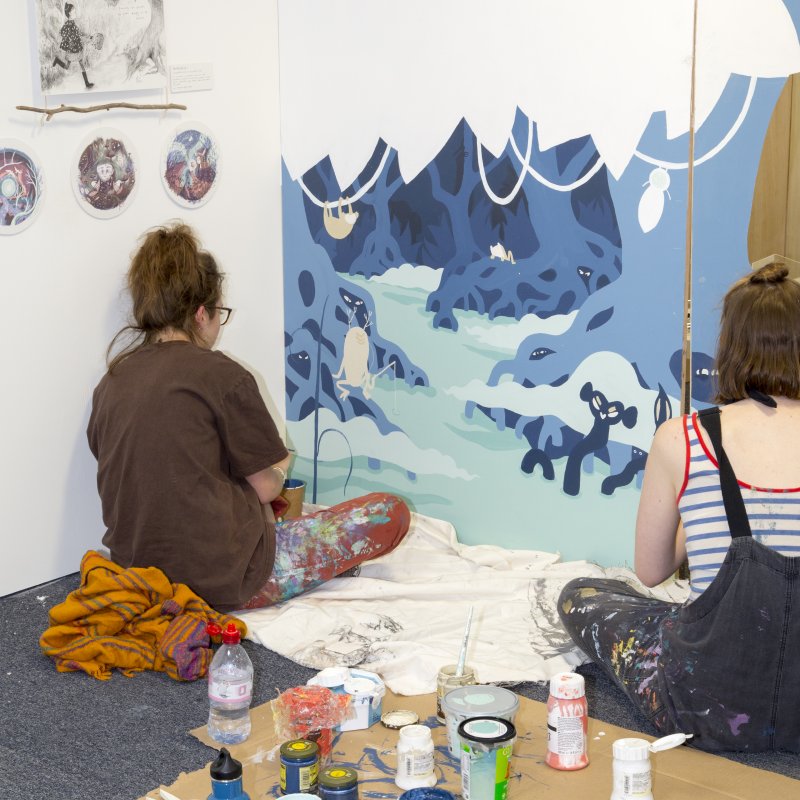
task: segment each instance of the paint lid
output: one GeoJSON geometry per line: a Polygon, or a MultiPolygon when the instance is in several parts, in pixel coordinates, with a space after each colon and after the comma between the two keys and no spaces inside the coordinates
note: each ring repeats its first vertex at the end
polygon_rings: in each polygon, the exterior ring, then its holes
{"type": "Polygon", "coordinates": [[[458,736],[468,742],[473,742],[486,745],[503,743],[513,740],[516,736],[515,726],[510,722],[500,718],[483,716],[481,717],[474,717],[463,721],[458,727],[458,736]]]}
{"type": "Polygon", "coordinates": [[[210,765],[210,776],[212,780],[219,781],[228,781],[238,779],[242,777],[242,763],[232,757],[227,749],[224,747],[219,750],[217,758],[210,765]]]}
{"type": "Polygon", "coordinates": [[[552,676],[550,680],[550,693],[553,697],[561,699],[578,699],[584,697],[585,693],[585,682],[583,676],[573,672],[561,672],[552,676]]]}
{"type": "Polygon", "coordinates": [[[479,716],[506,717],[513,717],[519,707],[519,699],[515,693],[507,689],[489,684],[459,687],[448,692],[442,700],[442,708],[445,713],[462,717],[460,718],[479,716]]]}
{"type": "Polygon", "coordinates": [[[345,667],[328,667],[318,672],[311,680],[314,684],[326,687],[331,688],[343,685],[350,677],[350,670],[345,667]]]}
{"type": "Polygon", "coordinates": [[[418,787],[406,791],[400,796],[399,800],[456,800],[455,795],[444,789],[436,787],[418,787]]]}
{"type": "Polygon", "coordinates": [[[635,761],[646,760],[649,758],[650,744],[646,739],[632,738],[625,738],[614,741],[612,748],[614,758],[625,761],[635,761]]]}
{"type": "Polygon", "coordinates": [[[375,693],[377,689],[376,683],[368,678],[355,677],[347,680],[344,684],[344,689],[347,694],[351,694],[356,696],[371,695],[375,693]]]}
{"type": "Polygon", "coordinates": [[[650,752],[658,752],[676,747],[685,743],[687,739],[692,738],[693,734],[676,733],[658,739],[652,743],[649,747],[650,752]]]}
{"type": "Polygon", "coordinates": [[[385,712],[381,718],[381,722],[386,728],[393,729],[399,729],[409,725],[413,725],[419,722],[419,717],[417,713],[411,710],[398,709],[385,712]]]}
{"type": "Polygon", "coordinates": [[[344,789],[351,788],[357,785],[358,781],[358,773],[354,769],[344,766],[332,766],[323,770],[319,775],[318,781],[320,787],[335,789],[344,789]]]}
{"type": "Polygon", "coordinates": [[[303,761],[310,759],[317,758],[319,754],[319,747],[316,742],[304,739],[297,739],[288,741],[283,743],[280,748],[281,757],[290,761],[303,761]]]}

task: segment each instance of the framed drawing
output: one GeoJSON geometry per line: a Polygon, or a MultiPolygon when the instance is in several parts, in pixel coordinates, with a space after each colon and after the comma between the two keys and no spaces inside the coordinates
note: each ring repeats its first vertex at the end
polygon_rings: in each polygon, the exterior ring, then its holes
{"type": "Polygon", "coordinates": [[[11,139],[0,139],[0,234],[14,234],[27,229],[39,214],[44,196],[44,184],[38,158],[27,143],[11,139]]]}
{"type": "Polygon", "coordinates": [[[217,137],[203,125],[194,122],[181,124],[166,141],[161,164],[161,174],[162,182],[169,197],[184,208],[197,208],[207,203],[215,191],[219,180],[220,156],[220,149],[217,137]]]}
{"type": "Polygon", "coordinates": [[[122,133],[112,128],[101,128],[91,133],[80,145],[72,166],[72,186],[79,204],[87,213],[98,218],[108,218],[117,216],[129,206],[136,191],[138,178],[137,174],[138,160],[132,146],[122,133]]]}
{"type": "Polygon", "coordinates": [[[84,93],[92,90],[108,92],[163,88],[168,80],[165,59],[163,0],[47,0],[36,0],[37,14],[40,87],[44,95],[84,93]]]}

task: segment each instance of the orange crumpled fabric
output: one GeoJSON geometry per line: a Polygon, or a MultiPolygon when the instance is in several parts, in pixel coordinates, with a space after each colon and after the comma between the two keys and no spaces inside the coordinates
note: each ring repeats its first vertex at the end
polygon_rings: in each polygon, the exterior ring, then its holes
{"type": "Polygon", "coordinates": [[[176,680],[191,681],[206,675],[213,654],[206,626],[211,621],[223,627],[233,621],[243,638],[248,630],[245,623],[235,617],[217,612],[185,584],[173,584],[161,570],[155,567],[125,569],[94,551],[88,551],[81,560],[81,586],[49,611],[50,627],[40,636],[40,645],[44,653],[53,659],[59,672],[83,671],[99,680],[109,680],[115,667],[127,676],[146,669],[163,671],[176,680]]]}

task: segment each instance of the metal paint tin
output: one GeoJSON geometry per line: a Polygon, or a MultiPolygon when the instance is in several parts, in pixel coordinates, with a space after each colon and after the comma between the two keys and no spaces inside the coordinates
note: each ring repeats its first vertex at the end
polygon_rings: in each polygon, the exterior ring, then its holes
{"type": "Polygon", "coordinates": [[[473,717],[462,722],[458,728],[461,756],[462,795],[465,800],[506,800],[510,770],[510,763],[516,732],[513,723],[497,717],[473,717]]]}
{"type": "Polygon", "coordinates": [[[318,792],[321,800],[359,800],[358,781],[358,773],[354,769],[343,766],[331,766],[320,772],[318,792]]]}
{"type": "Polygon", "coordinates": [[[460,745],[457,731],[459,726],[464,720],[475,717],[498,717],[513,723],[519,707],[519,699],[514,692],[504,688],[488,684],[463,687],[449,691],[443,701],[442,706],[445,713],[449,748],[451,755],[458,758],[460,754],[460,745]]]}
{"type": "Polygon", "coordinates": [[[318,785],[319,763],[319,747],[315,742],[303,739],[298,739],[285,742],[280,746],[280,790],[283,795],[299,792],[313,793],[317,791],[318,785]]]}

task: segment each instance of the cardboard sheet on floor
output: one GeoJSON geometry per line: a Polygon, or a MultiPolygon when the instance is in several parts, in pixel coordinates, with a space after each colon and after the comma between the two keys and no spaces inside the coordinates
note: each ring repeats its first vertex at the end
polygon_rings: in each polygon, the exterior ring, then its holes
{"type": "MultiPolygon", "coordinates": [[[[612,744],[615,739],[641,734],[592,719],[589,723],[589,767],[575,772],[560,772],[547,767],[544,762],[546,747],[546,706],[522,697],[516,723],[518,733],[512,764],[512,778],[509,784],[509,800],[527,800],[531,798],[583,798],[587,800],[609,800],[612,784],[612,744]]],[[[746,766],[687,747],[651,754],[654,796],[659,800],[750,800],[757,797],[793,797],[797,795],[800,783],[784,776],[746,766]]],[[[352,766],[359,771],[361,800],[398,797],[403,792],[394,785],[398,732],[376,724],[371,729],[341,734],[335,743],[333,762],[352,766]]],[[[244,767],[244,785],[252,800],[279,797],[279,742],[274,731],[271,709],[268,703],[252,710],[252,734],[246,742],[228,748],[244,767]]],[[[444,727],[435,720],[435,695],[399,696],[387,691],[382,710],[411,709],[418,714],[421,722],[431,727],[436,748],[437,786],[446,788],[460,798],[460,775],[457,761],[450,756],[444,727]]],[[[158,788],[144,796],[150,799],[206,800],[210,792],[209,771],[207,767],[194,773],[184,774],[161,795],[158,788]]],[[[215,746],[203,726],[191,732],[210,747],[215,746]]],[[[217,754],[209,751],[209,764],[217,754]]]]}

